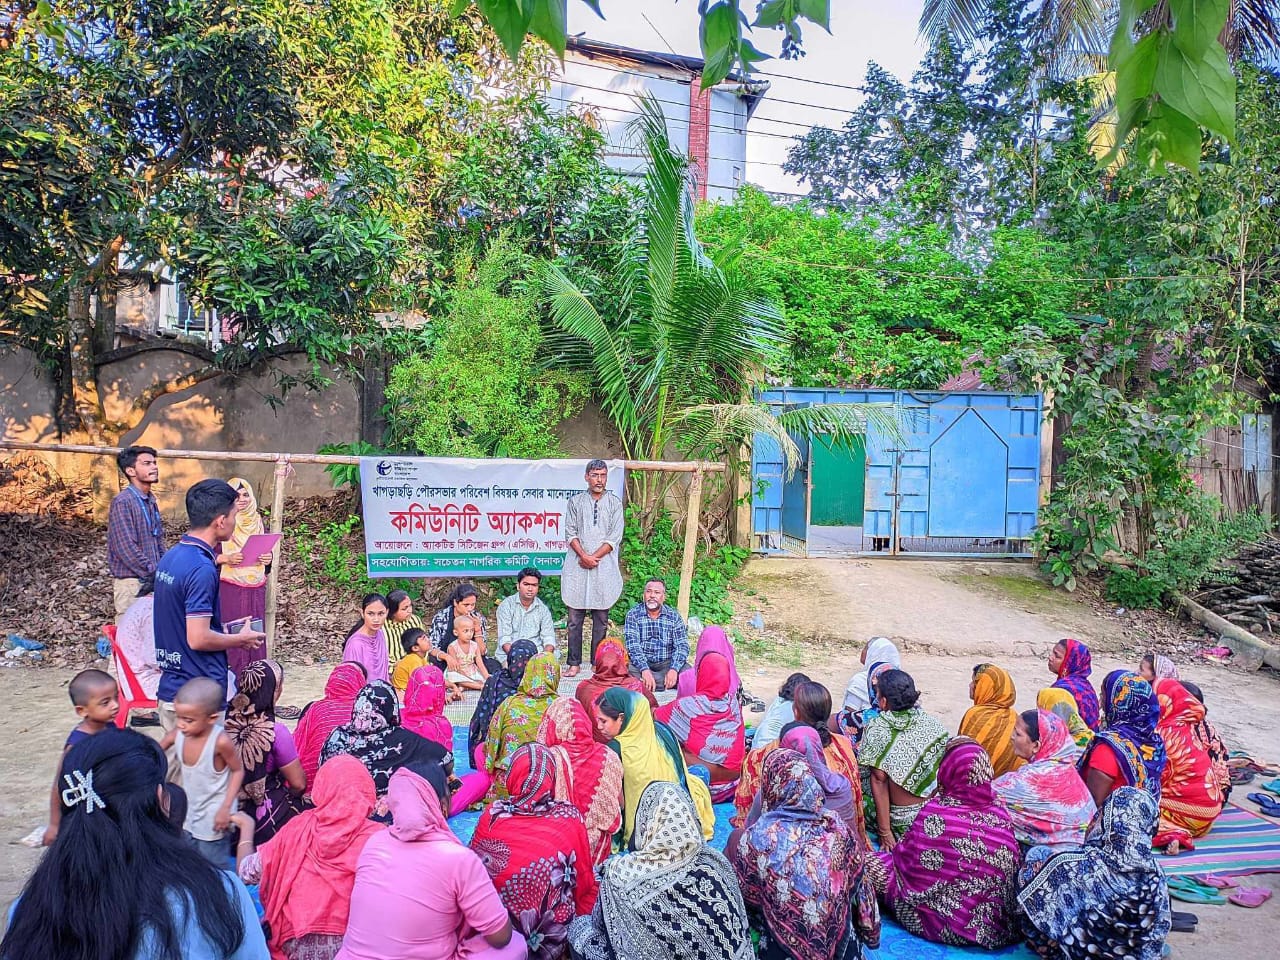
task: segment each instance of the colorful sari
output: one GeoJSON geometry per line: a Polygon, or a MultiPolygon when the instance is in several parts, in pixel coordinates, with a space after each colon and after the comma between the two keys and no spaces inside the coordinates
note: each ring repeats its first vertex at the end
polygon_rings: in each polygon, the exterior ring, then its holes
{"type": "Polygon", "coordinates": [[[378,797],[386,796],[393,774],[410,763],[434,764],[444,769],[453,764],[452,752],[437,743],[405,729],[401,725],[398,699],[393,688],[386,681],[373,681],[364,687],[357,697],[350,723],[333,731],[325,743],[321,756],[322,765],[330,759],[343,754],[350,755],[361,761],[373,777],[378,797]]]}
{"type": "Polygon", "coordinates": [[[1027,922],[1023,927],[1030,947],[1046,960],[1159,960],[1171,923],[1167,881],[1152,852],[1152,840],[1158,816],[1158,804],[1148,792],[1123,786],[1108,797],[1089,831],[1082,850],[1057,854],[1038,867],[1031,861],[1023,873],[1024,885],[1018,898],[1027,922]]]}
{"type": "MultiPolygon", "coordinates": [[[[897,785],[912,795],[927,799],[935,788],[938,769],[950,735],[940,722],[916,706],[905,711],[881,711],[866,724],[859,745],[858,760],[863,776],[864,815],[868,822],[875,823],[875,801],[870,786],[870,770],[879,768],[897,785]]],[[[923,799],[918,803],[905,806],[893,805],[890,811],[890,821],[894,835],[900,839],[924,805],[923,799]]]]}
{"type": "Polygon", "coordinates": [[[604,745],[597,743],[592,735],[595,725],[577,700],[561,697],[553,701],[543,717],[537,740],[548,747],[556,758],[555,799],[575,806],[583,817],[593,864],[602,863],[610,854],[613,835],[621,828],[622,818],[621,800],[623,783],[623,770],[621,760],[604,745]]]}
{"type": "Polygon", "coordinates": [[[861,839],[865,838],[860,797],[855,797],[856,785],[860,779],[856,773],[851,777],[831,770],[822,749],[821,738],[817,730],[805,724],[801,724],[791,727],[780,739],[779,744],[781,748],[795,751],[804,757],[812,775],[822,788],[824,797],[824,808],[835,814],[861,839]]]}
{"type": "Polygon", "coordinates": [[[960,736],[948,744],[937,775],[937,791],[892,850],[873,853],[872,878],[889,911],[907,931],[935,943],[998,949],[1020,940],[1016,908],[1017,876],[1022,856],[1009,817],[994,798],[990,758],[979,743],[960,736]]]}
{"type": "Polygon", "coordinates": [[[1100,724],[1100,712],[1099,701],[1089,679],[1092,667],[1090,650],[1087,645],[1077,640],[1068,638],[1062,641],[1065,646],[1064,658],[1058,672],[1058,678],[1051,686],[1068,691],[1075,700],[1081,717],[1091,730],[1098,731],[1100,724]]]}
{"type": "Polygon", "coordinates": [[[725,630],[719,626],[706,626],[700,634],[697,643],[692,666],[680,672],[677,685],[677,696],[681,698],[694,695],[697,691],[698,677],[698,669],[706,656],[713,654],[719,655],[727,662],[729,675],[729,694],[736,702],[741,685],[740,677],[737,671],[734,650],[725,630]]]}
{"type": "MultiPolygon", "coordinates": [[[[276,744],[277,730],[274,705],[283,676],[282,666],[274,660],[255,660],[237,674],[237,692],[228,705],[225,728],[245,769],[239,798],[246,812],[251,813],[255,820],[255,839],[264,844],[290,819],[310,805],[304,798],[293,793],[280,772],[281,762],[276,744]]],[[[286,729],[282,736],[290,738],[286,729]]]]}
{"type": "Polygon", "coordinates": [[[494,715],[485,744],[485,765],[493,780],[488,799],[497,800],[505,797],[507,774],[512,757],[520,747],[536,741],[543,716],[557,695],[560,679],[560,667],[554,652],[543,652],[531,658],[528,662],[516,693],[502,701],[494,715]]]}
{"type": "Polygon", "coordinates": [[[1093,737],[1093,732],[1080,716],[1075,698],[1068,691],[1055,687],[1049,687],[1040,689],[1037,696],[1037,708],[1054,714],[1066,724],[1069,733],[1077,748],[1077,754],[1088,746],[1093,737]]]}
{"type": "Polygon", "coordinates": [[[1175,663],[1169,658],[1162,654],[1153,654],[1152,658],[1153,662],[1153,671],[1157,680],[1162,679],[1179,679],[1179,673],[1175,663]]]}
{"type": "Polygon", "coordinates": [[[383,827],[368,819],[377,799],[372,777],[357,759],[341,755],[324,764],[310,791],[316,807],[293,818],[259,852],[260,868],[259,892],[273,960],[296,955],[295,947],[316,946],[323,939],[336,953],[346,929],[357,861],[366,841],[383,827]]]}
{"type": "Polygon", "coordinates": [[[705,839],[709,840],[714,832],[715,815],[708,786],[700,779],[689,775],[678,741],[668,728],[654,721],[647,700],[639,695],[615,686],[604,694],[601,701],[622,712],[622,729],[616,738],[610,741],[609,748],[620,758],[623,768],[624,817],[621,838],[624,848],[632,840],[636,822],[636,810],[647,787],[654,782],[674,782],[690,795],[698,814],[705,839]]]}
{"type": "Polygon", "coordinates": [[[1100,744],[1106,744],[1114,754],[1123,782],[1116,786],[1130,786],[1145,790],[1159,801],[1161,780],[1166,763],[1165,747],[1156,726],[1160,708],[1149,683],[1135,673],[1117,669],[1106,676],[1102,687],[1106,706],[1106,726],[1099,731],[1083,754],[1078,765],[1082,775],[1087,771],[1091,757],[1100,744]]]}
{"type": "Polygon", "coordinates": [[[705,843],[698,814],[688,793],[673,783],[657,781],[646,787],[637,808],[633,854],[609,858],[600,869],[601,879],[597,905],[591,916],[575,920],[568,933],[574,956],[583,960],[664,960],[671,957],[692,960],[754,960],[750,930],[737,878],[725,856],[705,843]]]}
{"type": "Polygon", "coordinates": [[[732,686],[733,673],[729,661],[715,653],[708,653],[700,658],[695,669],[697,675],[695,692],[681,696],[655,711],[655,718],[669,727],[679,740],[684,750],[707,763],[720,766],[733,773],[740,770],[745,752],[745,730],[736,691],[732,686]]]}
{"type": "Polygon", "coordinates": [[[1061,717],[1041,708],[1038,712],[1039,747],[1032,760],[1020,768],[997,778],[993,784],[994,791],[1009,812],[1016,838],[1026,846],[1045,846],[1057,851],[1077,848],[1083,844],[1086,831],[1097,810],[1092,796],[1076,769],[1077,749],[1061,717]]]}
{"type": "Polygon", "coordinates": [[[402,725],[405,729],[438,743],[447,749],[452,751],[453,737],[452,725],[444,715],[445,703],[445,683],[443,674],[439,668],[433,665],[416,668],[410,676],[405,693],[402,725]]]}
{"type": "Polygon", "coordinates": [[[294,733],[295,745],[309,786],[315,782],[320,762],[320,755],[326,740],[333,731],[351,721],[355,700],[367,681],[359,666],[351,663],[341,663],[332,670],[326,682],[322,699],[311,703],[304,710],[294,733]]]}
{"type": "Polygon", "coordinates": [[[1161,790],[1159,798],[1159,823],[1155,844],[1161,848],[1176,840],[1183,849],[1192,849],[1194,840],[1207,834],[1221,811],[1225,800],[1209,744],[1201,731],[1205,716],[1205,707],[1175,679],[1156,679],[1154,686],[1160,713],[1157,730],[1167,752],[1167,763],[1161,776],[1161,790]]]}
{"type": "Polygon", "coordinates": [[[526,743],[512,754],[506,787],[508,799],[492,803],[481,815],[470,844],[485,866],[517,930],[527,939],[530,960],[560,960],[567,955],[567,926],[576,916],[590,913],[596,901],[598,889],[582,816],[572,804],[555,802],[556,762],[551,750],[539,743],[526,743]]]}
{"type": "Polygon", "coordinates": [[[761,818],[739,835],[727,852],[737,874],[747,907],[762,916],[760,957],[786,957],[795,960],[855,960],[862,955],[862,945],[878,947],[880,927],[873,891],[865,874],[862,848],[856,837],[839,818],[824,808],[823,789],[812,775],[804,757],[789,749],[776,749],[765,760],[762,788],[761,818]]]}
{"type": "MultiPolygon", "coordinates": [[[[858,831],[861,837],[866,838],[864,815],[864,798],[861,773],[856,750],[849,738],[843,735],[828,732],[829,741],[822,746],[822,754],[827,767],[832,773],[845,777],[850,782],[857,811],[858,831]]],[[[745,827],[752,807],[758,800],[763,773],[763,765],[769,754],[780,746],[776,741],[749,752],[745,757],[740,778],[734,793],[735,814],[731,818],[731,825],[735,827],[745,827]]]]}
{"type": "Polygon", "coordinates": [[[1005,670],[993,664],[981,664],[974,675],[973,707],[967,710],[959,726],[959,735],[969,737],[984,747],[990,757],[995,775],[999,776],[1020,767],[1024,761],[1014,753],[1011,738],[1017,722],[1017,715],[1012,708],[1016,700],[1016,690],[1013,680],[1005,670]]]}
{"type": "Polygon", "coordinates": [[[468,738],[468,762],[473,763],[477,746],[485,742],[488,736],[491,722],[502,702],[516,693],[520,686],[527,664],[538,652],[534,644],[526,640],[520,640],[513,643],[509,652],[506,666],[490,674],[482,689],[469,725],[468,738]]]}
{"type": "Polygon", "coordinates": [[[595,705],[604,692],[613,687],[620,687],[638,693],[647,699],[652,710],[658,710],[657,701],[640,680],[629,675],[629,657],[622,642],[608,637],[598,645],[594,659],[592,676],[580,682],[573,694],[592,721],[593,736],[599,744],[608,744],[608,738],[595,727],[595,705]]]}

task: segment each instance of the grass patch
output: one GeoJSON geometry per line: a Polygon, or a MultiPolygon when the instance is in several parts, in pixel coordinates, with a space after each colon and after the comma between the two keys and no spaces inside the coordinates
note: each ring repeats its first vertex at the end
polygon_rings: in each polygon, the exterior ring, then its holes
{"type": "Polygon", "coordinates": [[[1076,603],[1046,581],[1036,577],[1020,575],[988,575],[960,574],[946,578],[957,584],[981,592],[1000,595],[1021,605],[1042,610],[1059,610],[1076,607],[1076,603]]]}

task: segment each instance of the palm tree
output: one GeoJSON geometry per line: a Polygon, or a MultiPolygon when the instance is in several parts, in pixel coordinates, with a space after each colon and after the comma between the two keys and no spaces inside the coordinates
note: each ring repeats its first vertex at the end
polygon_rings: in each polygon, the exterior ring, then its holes
{"type": "MultiPolygon", "coordinates": [[[[866,432],[869,423],[892,437],[899,435],[897,413],[881,405],[829,404],[776,412],[751,398],[752,385],[788,346],[789,333],[778,305],[754,291],[734,267],[731,256],[718,261],[707,254],[695,234],[689,160],[671,147],[659,105],[648,97],[639,100],[639,115],[631,130],[649,159],[641,235],[634,250],[604,282],[623,302],[618,316],[604,317],[586,293],[556,264],[546,268],[541,282],[550,311],[546,342],[557,362],[589,373],[602,408],[619,432],[626,458],[660,460],[673,448],[684,456],[730,458],[757,433],[773,438],[784,453],[789,474],[801,461],[793,435],[817,434],[844,445],[866,432]]],[[[638,500],[650,520],[671,480],[647,472],[636,479],[638,500]]]]}

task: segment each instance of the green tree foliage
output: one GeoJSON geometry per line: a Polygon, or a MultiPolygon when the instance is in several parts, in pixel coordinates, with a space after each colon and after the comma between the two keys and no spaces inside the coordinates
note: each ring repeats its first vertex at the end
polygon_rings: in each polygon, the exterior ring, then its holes
{"type": "Polygon", "coordinates": [[[498,239],[473,268],[465,258],[458,267],[448,311],[435,321],[436,333],[430,354],[409,356],[393,367],[387,390],[393,443],[425,456],[544,458],[560,454],[554,428],[580,408],[588,389],[582,378],[544,368],[539,361],[540,334],[535,291],[528,290],[525,279],[531,265],[529,258],[507,239],[498,239]]]}
{"type": "Polygon", "coordinates": [[[1058,336],[1078,327],[1068,316],[1076,294],[1062,273],[1072,264],[1060,247],[1031,228],[996,229],[987,239],[958,242],[937,225],[894,224],[869,213],[861,215],[775,203],[758,191],[746,190],[735,204],[706,206],[699,219],[700,234],[711,249],[732,252],[738,269],[752,284],[782,304],[789,335],[786,348],[773,362],[769,373],[795,385],[871,385],[896,388],[933,389],[960,370],[964,360],[975,352],[996,358],[1012,345],[1020,328],[1031,323],[1058,336]]]}

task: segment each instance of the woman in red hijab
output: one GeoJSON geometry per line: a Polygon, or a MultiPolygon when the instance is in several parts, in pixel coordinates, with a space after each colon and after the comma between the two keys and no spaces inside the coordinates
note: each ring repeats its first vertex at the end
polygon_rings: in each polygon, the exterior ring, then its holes
{"type": "MultiPolygon", "coordinates": [[[[647,690],[640,679],[629,676],[629,658],[624,645],[616,639],[610,637],[599,644],[593,663],[593,675],[579,684],[574,694],[590,718],[596,715],[595,707],[598,700],[609,688],[617,686],[641,694],[649,701],[651,710],[656,711],[659,706],[652,693],[647,690]]],[[[607,744],[609,739],[593,726],[593,736],[598,743],[607,744]]]]}
{"type": "Polygon", "coordinates": [[[522,746],[513,754],[506,782],[510,798],[493,803],[482,813],[469,846],[480,856],[516,928],[527,940],[530,960],[560,960],[568,956],[567,927],[575,917],[590,914],[598,896],[598,884],[593,871],[593,861],[582,816],[572,804],[555,802],[556,764],[552,750],[537,742],[522,746]]]}
{"type": "Polygon", "coordinates": [[[736,673],[728,659],[717,653],[708,653],[697,663],[694,692],[690,695],[680,697],[655,711],[655,719],[668,726],[680,742],[688,763],[705,765],[710,771],[713,784],[736,782],[741,772],[745,750],[744,725],[735,685],[736,673]]]}
{"type": "Polygon", "coordinates": [[[623,778],[622,762],[614,752],[594,739],[596,726],[577,700],[566,697],[556,699],[544,714],[538,734],[538,742],[549,747],[556,760],[556,782],[555,799],[573,804],[583,816],[594,864],[601,864],[610,855],[613,835],[620,829],[622,822],[621,802],[623,778]]]}
{"type": "Polygon", "coordinates": [[[334,730],[351,722],[355,699],[366,682],[365,672],[360,665],[352,662],[343,662],[333,669],[326,683],[323,698],[308,705],[299,720],[294,735],[294,743],[308,784],[314,784],[320,764],[320,755],[325,742],[334,730]]]}

